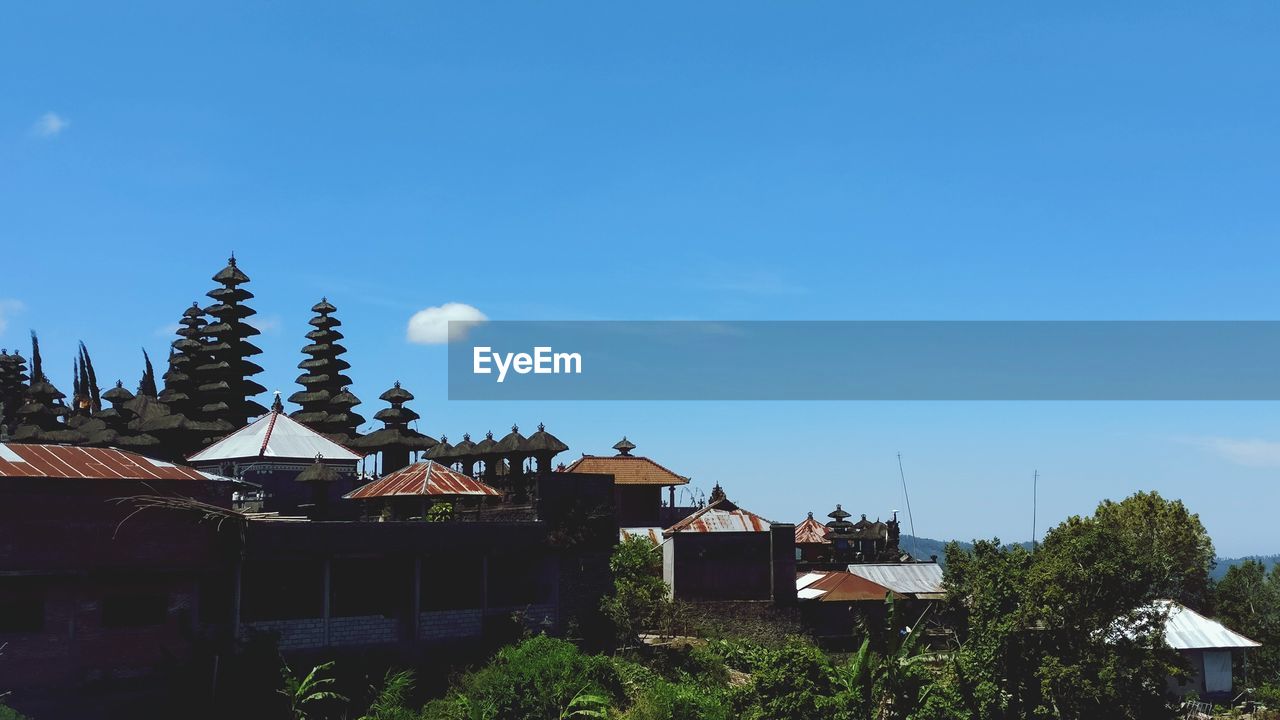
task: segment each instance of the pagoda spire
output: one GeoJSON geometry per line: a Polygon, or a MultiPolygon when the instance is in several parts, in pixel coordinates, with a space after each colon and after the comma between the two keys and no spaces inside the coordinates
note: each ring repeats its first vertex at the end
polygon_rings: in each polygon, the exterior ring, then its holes
{"type": "Polygon", "coordinates": [[[5,349],[0,349],[0,425],[11,431],[15,429],[17,422],[17,411],[25,402],[25,397],[28,385],[28,377],[26,373],[26,361],[17,350],[11,354],[5,349]]]}
{"type": "Polygon", "coordinates": [[[14,441],[37,443],[68,443],[75,444],[83,441],[83,435],[66,427],[62,420],[69,415],[69,410],[63,402],[65,395],[49,382],[43,370],[43,365],[37,335],[32,331],[32,350],[31,381],[25,392],[25,403],[17,410],[18,426],[13,437],[14,441]]]}
{"type": "Polygon", "coordinates": [[[171,351],[168,359],[169,367],[163,376],[164,388],[158,398],[165,403],[173,413],[181,414],[190,419],[199,419],[201,404],[198,395],[199,380],[196,376],[197,368],[207,363],[207,357],[204,353],[205,328],[207,322],[198,304],[194,302],[184,311],[176,333],[179,337],[171,343],[171,351]]]}
{"type": "Polygon", "coordinates": [[[304,372],[295,380],[304,388],[289,397],[290,402],[300,405],[301,409],[291,414],[291,418],[307,425],[338,442],[347,444],[357,437],[357,429],[366,420],[352,410],[361,401],[347,389],[353,380],[343,372],[351,367],[341,356],[347,351],[339,342],[344,336],[337,328],[342,324],[333,314],[337,310],[325,297],[310,309],[317,314],[308,322],[314,328],[304,336],[311,342],[301,350],[308,358],[297,365],[304,372]]]}
{"type": "Polygon", "coordinates": [[[264,387],[248,378],[262,372],[262,368],[247,359],[262,352],[246,339],[261,333],[244,320],[257,313],[242,303],[254,297],[242,286],[251,280],[239,267],[233,255],[225,268],[211,278],[221,286],[206,294],[215,302],[203,311],[214,319],[202,329],[206,339],[202,352],[206,362],[196,368],[195,376],[201,381],[197,389],[202,404],[200,413],[207,418],[224,420],[236,428],[245,425],[249,419],[265,413],[267,409],[250,398],[265,391],[264,387]]]}
{"type": "Polygon", "coordinates": [[[420,418],[417,413],[403,405],[415,397],[396,380],[393,386],[378,398],[389,403],[390,407],[379,410],[374,417],[384,423],[383,428],[352,441],[350,446],[368,455],[382,453],[382,474],[393,472],[408,465],[411,451],[430,450],[439,444],[435,439],[409,428],[409,423],[420,418]]]}

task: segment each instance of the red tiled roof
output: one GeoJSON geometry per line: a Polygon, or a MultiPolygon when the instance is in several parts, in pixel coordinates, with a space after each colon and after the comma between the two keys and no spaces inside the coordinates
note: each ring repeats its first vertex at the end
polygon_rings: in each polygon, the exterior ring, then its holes
{"type": "Polygon", "coordinates": [[[616,485],[683,485],[689,483],[689,478],[677,474],[647,457],[626,455],[606,456],[584,455],[566,468],[566,472],[602,474],[610,474],[614,476],[616,485]]]}
{"type": "Polygon", "coordinates": [[[767,532],[771,525],[770,521],[760,516],[738,507],[725,498],[700,509],[664,531],[667,536],[680,532],[767,532]]]}
{"type": "Polygon", "coordinates": [[[500,496],[500,492],[495,488],[450,468],[429,460],[402,468],[344,495],[345,499],[363,499],[402,496],[500,496]]]}
{"type": "Polygon", "coordinates": [[[795,527],[795,544],[831,544],[827,536],[832,530],[814,518],[811,512],[806,519],[795,527]]]}
{"type": "Polygon", "coordinates": [[[9,443],[0,445],[0,477],[19,478],[156,480],[183,480],[206,481],[218,478],[191,468],[170,464],[134,453],[111,448],[93,448],[58,445],[9,443]]]}

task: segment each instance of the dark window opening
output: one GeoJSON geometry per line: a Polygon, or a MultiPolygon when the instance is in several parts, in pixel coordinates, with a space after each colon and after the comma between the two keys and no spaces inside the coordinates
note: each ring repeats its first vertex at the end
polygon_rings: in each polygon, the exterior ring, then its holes
{"type": "Polygon", "coordinates": [[[488,577],[489,607],[507,607],[542,603],[547,601],[551,594],[551,579],[547,571],[547,564],[542,558],[522,556],[498,556],[490,559],[488,577]]]}
{"type": "Polygon", "coordinates": [[[411,604],[412,570],[406,563],[386,558],[333,559],[331,567],[331,614],[336,617],[373,616],[395,617],[411,604]]]}
{"type": "Polygon", "coordinates": [[[482,604],[483,588],[483,572],[482,559],[477,556],[429,558],[422,559],[420,602],[422,611],[431,611],[480,608],[482,604]]]}
{"type": "Polygon", "coordinates": [[[0,633],[16,633],[39,632],[44,629],[45,619],[45,597],[41,590],[34,588],[0,588],[0,633]]]}
{"type": "Polygon", "coordinates": [[[139,627],[162,624],[166,620],[168,605],[168,596],[162,593],[140,593],[115,595],[104,597],[101,604],[102,626],[110,628],[139,627]]]}
{"type": "Polygon", "coordinates": [[[245,562],[242,578],[242,616],[245,621],[253,621],[319,618],[323,613],[323,570],[321,562],[299,560],[287,562],[245,562]]]}

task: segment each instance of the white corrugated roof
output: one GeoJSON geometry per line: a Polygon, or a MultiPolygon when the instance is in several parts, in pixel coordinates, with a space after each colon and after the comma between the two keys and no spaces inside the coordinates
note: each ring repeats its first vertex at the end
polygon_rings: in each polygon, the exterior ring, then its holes
{"type": "Polygon", "coordinates": [[[1172,600],[1158,600],[1155,605],[1169,613],[1165,623],[1165,641],[1171,647],[1178,650],[1248,648],[1260,647],[1259,643],[1231,630],[1215,620],[1206,617],[1172,600]]]}
{"type": "Polygon", "coordinates": [[[872,563],[870,564],[852,564],[847,567],[848,571],[898,593],[907,594],[945,594],[942,568],[936,563],[872,563]]]}
{"type": "Polygon", "coordinates": [[[314,460],[318,455],[326,460],[340,460],[359,461],[362,456],[324,437],[313,430],[281,413],[271,412],[188,458],[189,463],[263,457],[314,460]]]}

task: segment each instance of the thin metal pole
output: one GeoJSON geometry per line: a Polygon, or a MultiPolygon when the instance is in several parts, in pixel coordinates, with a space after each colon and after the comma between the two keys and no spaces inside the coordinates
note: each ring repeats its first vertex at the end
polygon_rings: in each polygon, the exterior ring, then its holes
{"type": "Polygon", "coordinates": [[[1038,468],[1033,475],[1033,530],[1032,537],[1033,547],[1038,546],[1037,531],[1037,518],[1038,496],[1038,468]]]}
{"type": "Polygon", "coordinates": [[[912,539],[912,547],[913,553],[916,549],[916,533],[910,501],[901,458],[901,453],[898,451],[897,456],[904,495],[904,498],[907,509],[912,539]]]}

